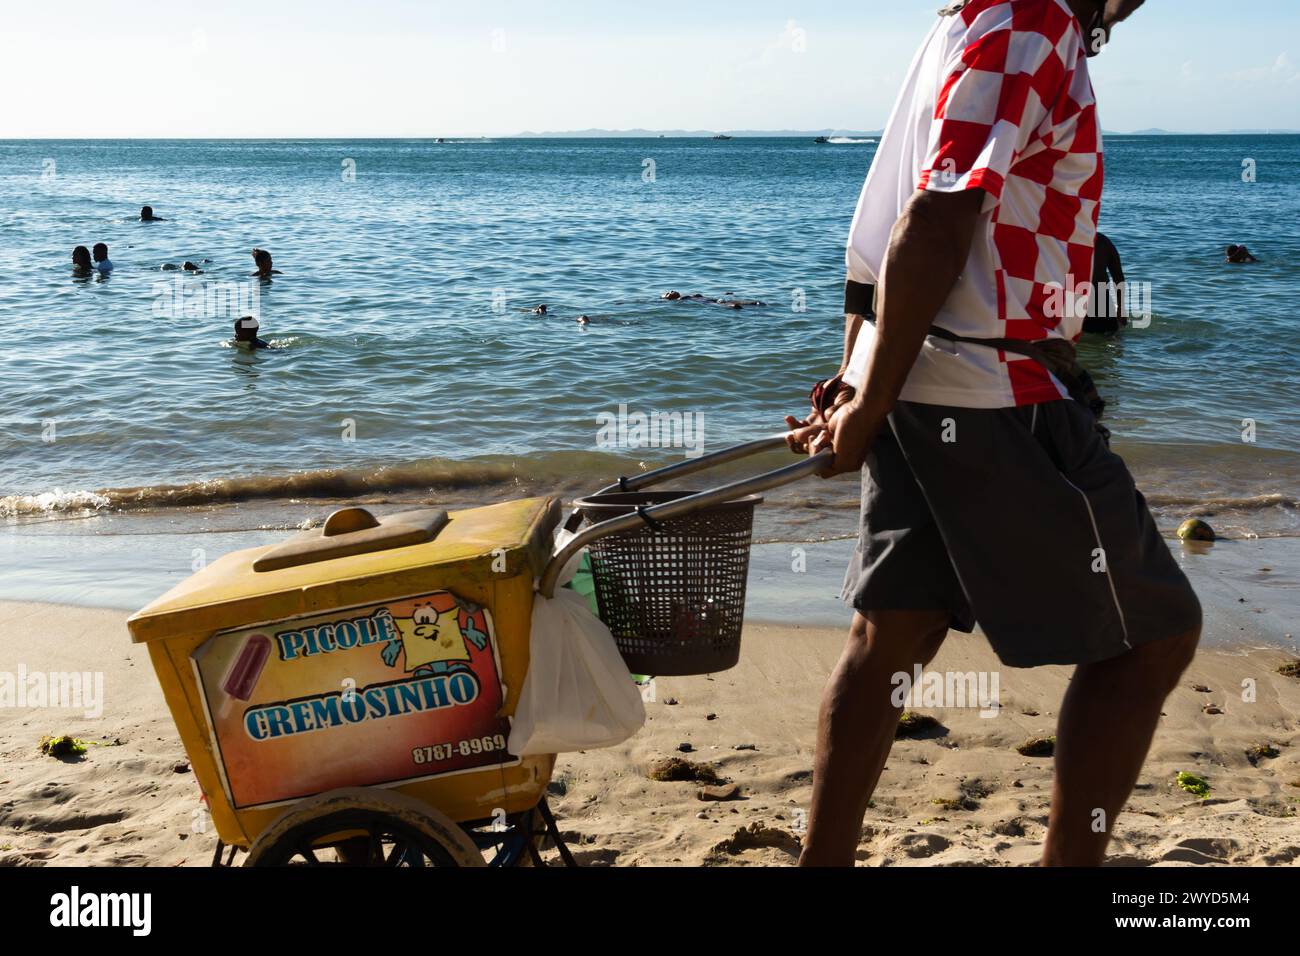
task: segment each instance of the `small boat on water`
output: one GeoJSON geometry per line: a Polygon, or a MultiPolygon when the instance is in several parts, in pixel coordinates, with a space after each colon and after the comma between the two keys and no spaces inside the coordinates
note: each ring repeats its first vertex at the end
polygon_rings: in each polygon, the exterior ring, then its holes
{"type": "Polygon", "coordinates": [[[827,144],[830,142],[828,137],[824,136],[819,136],[815,138],[814,142],[818,144],[827,144]]]}
{"type": "Polygon", "coordinates": [[[712,137],[714,141],[730,141],[734,137],[724,134],[718,134],[712,137]]]}

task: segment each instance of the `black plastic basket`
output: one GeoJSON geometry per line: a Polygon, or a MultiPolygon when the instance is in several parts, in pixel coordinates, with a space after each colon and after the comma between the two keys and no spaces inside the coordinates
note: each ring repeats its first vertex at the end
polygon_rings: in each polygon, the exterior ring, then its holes
{"type": "MultiPolygon", "coordinates": [[[[721,672],[736,665],[740,653],[754,509],[763,499],[752,495],[660,521],[649,519],[633,530],[616,533],[590,543],[589,552],[600,618],[610,629],[631,672],[654,676],[686,676],[721,672]]],[[[632,512],[690,496],[691,492],[627,492],[595,495],[575,502],[575,509],[592,525],[632,512]]]]}

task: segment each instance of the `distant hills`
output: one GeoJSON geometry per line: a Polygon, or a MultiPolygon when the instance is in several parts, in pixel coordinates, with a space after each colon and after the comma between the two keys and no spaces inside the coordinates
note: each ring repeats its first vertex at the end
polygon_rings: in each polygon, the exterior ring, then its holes
{"type": "Polygon", "coordinates": [[[1236,129],[1211,133],[1179,131],[1172,131],[1160,128],[1150,128],[1152,129],[1137,130],[1130,134],[1118,134],[1112,133],[1104,135],[1298,135],[1300,131],[1289,129],[1236,129]]]}
{"type": "MultiPolygon", "coordinates": [[[[793,130],[650,130],[641,128],[622,130],[593,128],[584,130],[540,132],[526,131],[507,138],[537,138],[554,139],[579,138],[710,138],[721,133],[734,138],[815,138],[819,136],[857,138],[876,138],[882,135],[882,130],[867,131],[834,129],[793,130]]],[[[1200,132],[1174,131],[1158,128],[1151,128],[1126,132],[1103,130],[1105,136],[1141,135],[1146,136],[1171,135],[1300,135],[1300,130],[1284,129],[1240,129],[1221,131],[1217,134],[1200,132]]]]}
{"type": "Polygon", "coordinates": [[[793,138],[797,137],[838,136],[854,138],[879,136],[882,131],[847,131],[838,129],[796,130],[657,130],[638,129],[617,130],[592,128],[584,130],[556,132],[538,132],[528,131],[517,134],[514,138],[660,138],[709,138],[721,133],[736,138],[793,138]]]}

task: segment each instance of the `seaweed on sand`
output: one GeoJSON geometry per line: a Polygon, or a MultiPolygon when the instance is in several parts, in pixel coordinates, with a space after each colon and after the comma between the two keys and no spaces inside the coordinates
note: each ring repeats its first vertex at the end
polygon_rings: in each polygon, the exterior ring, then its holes
{"type": "Polygon", "coordinates": [[[916,736],[939,726],[939,722],[931,716],[908,711],[902,714],[895,732],[895,739],[916,736]]]}
{"type": "Polygon", "coordinates": [[[647,775],[650,779],[663,782],[694,782],[712,785],[720,785],[723,781],[712,766],[705,764],[700,764],[678,757],[670,757],[658,761],[649,768],[647,775]]]}
{"type": "Polygon", "coordinates": [[[87,750],[87,743],[69,735],[59,735],[55,736],[46,736],[41,739],[39,746],[41,752],[49,756],[60,758],[75,758],[83,756],[87,750]]]}
{"type": "Polygon", "coordinates": [[[1016,748],[1021,755],[1032,757],[1049,757],[1054,754],[1055,742],[1055,736],[1050,736],[1030,738],[1016,748]]]}
{"type": "Polygon", "coordinates": [[[1208,798],[1211,788],[1206,780],[1189,772],[1181,771],[1177,774],[1176,783],[1181,789],[1202,799],[1208,798]]]}
{"type": "Polygon", "coordinates": [[[1280,756],[1280,751],[1270,743],[1264,743],[1247,748],[1246,755],[1248,759],[1253,766],[1258,766],[1259,762],[1264,759],[1272,759],[1280,756]]]}

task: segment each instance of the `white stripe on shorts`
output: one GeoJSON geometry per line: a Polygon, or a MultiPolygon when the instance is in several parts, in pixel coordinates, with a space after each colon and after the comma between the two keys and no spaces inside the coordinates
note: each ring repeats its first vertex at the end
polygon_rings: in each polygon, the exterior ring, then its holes
{"type": "Polygon", "coordinates": [[[1105,561],[1105,572],[1112,596],[1119,618],[1125,647],[1132,649],[1132,646],[1129,642],[1126,621],[1110,571],[1105,546],[1101,539],[1094,512],[1087,495],[1062,474],[1062,479],[1082,497],[1088,512],[1094,533],[1094,537],[1105,561]]]}

